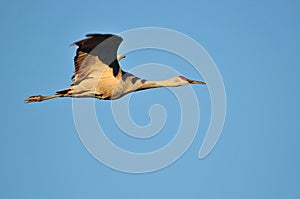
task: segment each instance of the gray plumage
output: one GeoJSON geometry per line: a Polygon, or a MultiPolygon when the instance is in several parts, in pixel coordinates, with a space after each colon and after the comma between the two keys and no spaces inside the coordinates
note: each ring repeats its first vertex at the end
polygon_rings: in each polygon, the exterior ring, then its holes
{"type": "Polygon", "coordinates": [[[88,34],[86,38],[71,44],[78,46],[74,60],[75,70],[71,81],[73,82],[69,88],[59,91],[56,94],[48,96],[40,96],[42,95],[31,96],[25,100],[26,103],[33,102],[38,102],[58,97],[92,97],[107,100],[112,100],[120,98],[125,95],[132,92],[151,88],[166,87],[172,87],[181,86],[189,84],[205,84],[205,82],[188,79],[182,76],[177,76],[166,80],[158,81],[152,81],[143,79],[122,70],[118,61],[125,57],[124,55],[117,55],[117,51],[119,46],[122,41],[122,38],[116,35],[108,34],[88,34]]]}

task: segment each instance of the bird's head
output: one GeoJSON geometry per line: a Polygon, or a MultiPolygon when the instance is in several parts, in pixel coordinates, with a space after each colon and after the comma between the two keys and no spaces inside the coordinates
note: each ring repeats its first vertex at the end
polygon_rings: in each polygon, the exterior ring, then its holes
{"type": "Polygon", "coordinates": [[[205,84],[205,82],[194,80],[192,80],[182,76],[176,76],[167,80],[160,81],[160,84],[163,86],[181,86],[191,84],[205,84]]]}

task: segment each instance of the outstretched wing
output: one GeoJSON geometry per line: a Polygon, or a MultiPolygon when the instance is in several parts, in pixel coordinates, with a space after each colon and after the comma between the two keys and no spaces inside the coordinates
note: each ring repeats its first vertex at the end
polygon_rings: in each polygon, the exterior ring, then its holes
{"type": "Polygon", "coordinates": [[[122,41],[122,38],[116,35],[108,34],[86,34],[87,38],[73,43],[73,44],[78,46],[74,60],[75,70],[73,75],[72,80],[75,85],[86,79],[91,78],[99,78],[100,76],[106,78],[106,81],[109,81],[109,78],[114,78],[119,75],[122,71],[119,65],[117,58],[117,50],[119,46],[122,41]]]}

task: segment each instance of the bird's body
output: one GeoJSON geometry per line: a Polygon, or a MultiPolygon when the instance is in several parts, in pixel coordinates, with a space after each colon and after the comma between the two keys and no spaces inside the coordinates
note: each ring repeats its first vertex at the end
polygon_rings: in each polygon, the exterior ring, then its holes
{"type": "Polygon", "coordinates": [[[78,46],[74,60],[75,66],[75,70],[72,79],[73,84],[68,88],[57,92],[55,95],[45,96],[38,95],[27,98],[24,102],[37,102],[58,97],[92,97],[101,99],[112,100],[120,98],[125,95],[132,92],[151,88],[183,86],[189,84],[205,84],[204,82],[188,79],[182,76],[177,76],[166,80],[158,81],[152,81],[143,79],[122,70],[118,61],[125,57],[124,55],[117,55],[117,50],[122,40],[122,38],[118,36],[109,34],[87,34],[87,38],[74,43],[74,45],[78,46]]]}

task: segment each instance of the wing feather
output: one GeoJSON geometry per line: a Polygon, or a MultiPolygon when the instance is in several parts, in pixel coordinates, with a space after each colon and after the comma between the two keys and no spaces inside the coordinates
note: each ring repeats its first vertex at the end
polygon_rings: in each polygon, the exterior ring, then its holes
{"type": "Polygon", "coordinates": [[[73,43],[73,45],[77,45],[78,47],[74,61],[75,70],[72,79],[73,83],[77,84],[86,79],[91,78],[96,78],[101,76],[105,70],[105,78],[114,78],[119,75],[122,71],[119,65],[117,58],[117,50],[119,46],[122,41],[122,38],[116,35],[108,34],[86,34],[87,38],[73,43]]]}

